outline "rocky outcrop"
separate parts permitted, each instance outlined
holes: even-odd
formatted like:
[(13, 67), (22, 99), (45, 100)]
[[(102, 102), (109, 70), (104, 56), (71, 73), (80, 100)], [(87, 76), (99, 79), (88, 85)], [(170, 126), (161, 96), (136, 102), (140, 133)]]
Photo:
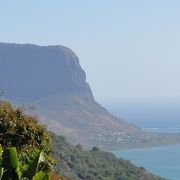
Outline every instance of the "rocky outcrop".
[(32, 101), (49, 96), (62, 93), (65, 94), (78, 93), (83, 94), (89, 97), (93, 98), (91, 90), (85, 80), (86, 76), (84, 72), (80, 67), (78, 57), (69, 49), (62, 46), (42, 46), (28, 45), (10, 44), (0, 43), (0, 64), (1, 62), (0, 71), (0, 90), (4, 92), (7, 97), (25, 100)]

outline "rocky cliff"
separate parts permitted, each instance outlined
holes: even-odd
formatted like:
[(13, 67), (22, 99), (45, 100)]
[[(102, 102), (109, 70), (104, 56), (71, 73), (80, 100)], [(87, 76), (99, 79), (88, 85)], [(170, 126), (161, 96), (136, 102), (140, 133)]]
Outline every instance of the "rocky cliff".
[(62, 46), (42, 46), (28, 45), (8, 44), (0, 43), (0, 62), (1, 64), (0, 69), (1, 73), (0, 82), (1, 80), (0, 88), (4, 91), (6, 96), (12, 98), (19, 98), (23, 100), (32, 101), (52, 95), (61, 93), (65, 94), (78, 93), (82, 94), (86, 96), (92, 97), (92, 92), (85, 80), (86, 78), (84, 71), (80, 67), (78, 58), (71, 50)]
[(95, 101), (90, 88), (86, 80), (86, 76), (79, 63), (78, 57), (68, 48), (61, 46), (40, 46), (27, 44), (25, 45), (2, 43), (0, 43), (0, 92), (4, 92), (3, 96), (7, 99), (18, 103), (31, 105), (35, 103), (35, 113), (40, 117), (41, 121), (47, 125), (49, 129), (59, 134), (63, 134), (71, 143), (76, 144), (80, 143), (86, 147), (99, 146), (105, 149), (109, 149), (146, 146), (172, 143), (179, 141), (179, 137), (169, 136), (169, 135), (164, 138), (164, 135), (147, 133), (138, 128), (133, 125), (129, 124), (122, 120), (115, 117), (102, 107)]

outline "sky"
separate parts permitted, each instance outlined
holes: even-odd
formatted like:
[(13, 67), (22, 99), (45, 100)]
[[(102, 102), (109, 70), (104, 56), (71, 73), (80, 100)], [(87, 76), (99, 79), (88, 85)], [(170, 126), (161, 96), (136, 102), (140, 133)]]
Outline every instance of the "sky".
[(33, 0), (29, 1), (23, 0), (0, 0), (0, 42), (30, 43), (44, 45), (51, 45), (55, 44), (62, 45), (69, 47), (78, 55), (81, 64), (87, 75), (87, 79), (93, 91), (95, 98), (99, 101), (104, 101), (108, 102), (119, 101), (180, 101), (180, 10), (180, 1), (176, 0), (93, 0)]

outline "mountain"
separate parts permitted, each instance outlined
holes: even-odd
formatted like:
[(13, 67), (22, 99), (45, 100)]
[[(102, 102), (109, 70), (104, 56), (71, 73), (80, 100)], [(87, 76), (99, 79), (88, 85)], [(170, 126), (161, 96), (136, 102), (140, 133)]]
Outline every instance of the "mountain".
[(91, 90), (86, 80), (86, 76), (79, 63), (79, 59), (73, 51), (68, 48), (61, 46), (40, 46), (28, 44), (18, 44), (0, 43), (0, 92), (3, 92), (3, 98), (15, 102), (18, 104), (34, 107), (30, 109), (36, 109), (30, 113), (37, 114), (42, 122), (47, 125), (50, 130), (58, 134), (63, 134), (72, 144), (80, 144), (87, 148), (98, 146), (104, 149), (115, 149), (135, 147), (141, 147), (164, 144), (180, 143), (180, 136), (175, 134), (155, 134), (143, 131), (137, 127), (122, 120), (115, 117), (97, 103), (94, 98)]

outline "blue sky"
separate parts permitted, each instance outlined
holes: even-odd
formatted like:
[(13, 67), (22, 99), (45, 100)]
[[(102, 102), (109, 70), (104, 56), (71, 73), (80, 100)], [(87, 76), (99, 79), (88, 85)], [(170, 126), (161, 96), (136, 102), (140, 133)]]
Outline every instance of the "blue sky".
[(5, 42), (28, 43), (33, 43), (42, 45), (55, 44), (65, 45), (73, 49), (80, 59), (81, 64), (87, 74), (87, 79), (91, 86), (97, 100), (102, 101), (167, 101), (180, 101), (180, 19), (180, 1), (158, 0), (97, 0), (33, 0), (29, 1), (19, 0), (8, 0), (4, 1), (0, 1), (0, 41)]

